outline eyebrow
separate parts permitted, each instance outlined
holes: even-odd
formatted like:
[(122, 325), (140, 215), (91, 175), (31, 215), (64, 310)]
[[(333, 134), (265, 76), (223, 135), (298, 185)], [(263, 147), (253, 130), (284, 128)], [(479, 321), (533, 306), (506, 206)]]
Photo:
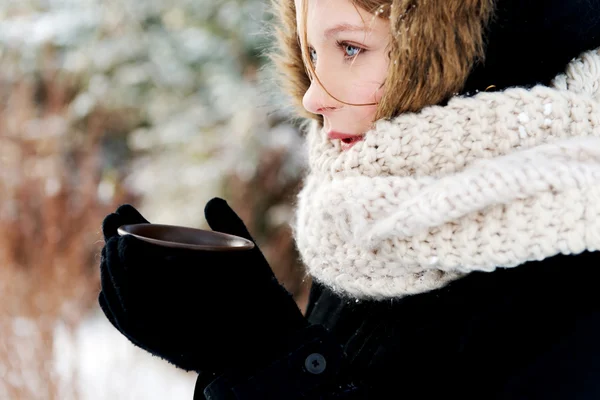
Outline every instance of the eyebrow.
[(328, 39), (337, 34), (343, 32), (366, 32), (369, 30), (363, 26), (359, 26), (346, 23), (342, 23), (334, 26), (335, 27), (330, 28), (325, 31), (324, 36)]

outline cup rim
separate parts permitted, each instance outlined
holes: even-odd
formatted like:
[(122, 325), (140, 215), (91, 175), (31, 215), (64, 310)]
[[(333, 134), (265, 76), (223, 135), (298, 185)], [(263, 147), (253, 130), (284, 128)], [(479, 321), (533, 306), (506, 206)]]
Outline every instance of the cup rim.
[[(166, 247), (194, 250), (213, 251), (238, 251), (249, 250), (255, 247), (254, 242), (245, 238), (235, 235), (209, 230), (176, 225), (144, 223), (139, 223), (137, 224), (126, 224), (118, 227), (117, 232), (120, 236), (130, 235), (147, 242)], [(189, 235), (196, 235), (200, 237), (212, 236), (223, 242), (223, 245), (213, 245), (178, 242), (160, 239), (160, 234), (174, 229), (185, 231)]]

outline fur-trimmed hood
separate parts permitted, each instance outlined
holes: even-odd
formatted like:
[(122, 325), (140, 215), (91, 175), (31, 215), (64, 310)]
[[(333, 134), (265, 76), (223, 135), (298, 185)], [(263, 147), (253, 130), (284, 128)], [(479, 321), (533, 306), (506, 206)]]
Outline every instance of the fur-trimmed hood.
[[(550, 80), (564, 69), (568, 62), (586, 50), (597, 48), (600, 44), (600, 0), (430, 0), (426, 1), (408, 0), (381, 1), (389, 10), (383, 15), (390, 18), (390, 28), (393, 40), (390, 51), (390, 81), (386, 83), (385, 96), (394, 97), (393, 103), (382, 98), (382, 104), (397, 104), (397, 110), (380, 110), (379, 115), (388, 118), (407, 111), (417, 111), (426, 106), (446, 103), (454, 94), (474, 94), (479, 91), (498, 90), (513, 86), (531, 87), (537, 84), (548, 84)], [(296, 12), (293, 0), (272, 0), (275, 17), (275, 33), (276, 45), (271, 56), (281, 79), (281, 86), (291, 100), (300, 116), (317, 119), (317, 115), (307, 113), (302, 106), (302, 99), (310, 84), (302, 59), (296, 26)]]

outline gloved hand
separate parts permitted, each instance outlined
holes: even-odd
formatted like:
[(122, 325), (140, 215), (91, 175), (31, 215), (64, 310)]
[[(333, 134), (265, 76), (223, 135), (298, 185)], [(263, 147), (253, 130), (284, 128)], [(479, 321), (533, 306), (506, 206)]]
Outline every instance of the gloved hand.
[[(168, 248), (148, 243), (129, 235), (119, 236), (116, 229), (121, 225), (148, 222), (132, 205), (123, 205), (103, 220), (104, 245), (101, 261), (101, 289), (99, 303), (105, 315), (115, 327), (135, 345), (185, 370), (216, 374), (231, 369), (269, 360), (288, 336), (308, 325), (292, 297), (277, 280), (258, 246), (249, 251), (215, 252)], [(254, 242), (242, 221), (223, 199), (214, 198), (206, 204), (204, 212), (209, 226), (215, 231), (241, 236)]]

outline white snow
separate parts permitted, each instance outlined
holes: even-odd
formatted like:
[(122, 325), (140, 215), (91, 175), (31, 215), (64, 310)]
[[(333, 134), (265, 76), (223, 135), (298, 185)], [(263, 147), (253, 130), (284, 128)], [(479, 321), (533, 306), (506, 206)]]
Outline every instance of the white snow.
[(97, 312), (85, 319), (73, 335), (62, 325), (56, 326), (54, 351), (55, 355), (55, 369), (62, 382), (77, 385), (78, 400), (120, 400), (139, 399), (152, 400), (157, 399), (192, 400), (197, 373), (183, 371), (163, 360), (150, 354), (135, 346), (112, 326), (101, 312)]

